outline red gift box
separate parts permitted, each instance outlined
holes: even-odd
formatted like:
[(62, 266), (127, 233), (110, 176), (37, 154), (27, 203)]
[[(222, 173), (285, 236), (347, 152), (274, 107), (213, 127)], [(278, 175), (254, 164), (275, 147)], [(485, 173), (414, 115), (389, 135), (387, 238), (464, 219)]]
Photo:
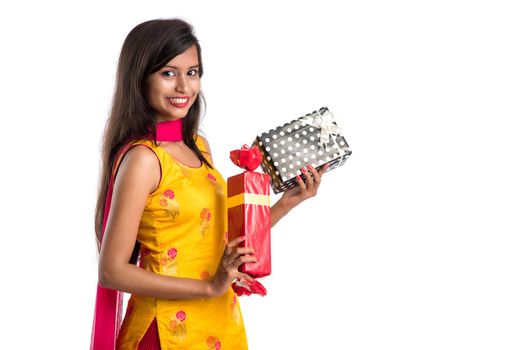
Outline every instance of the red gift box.
[[(255, 278), (267, 276), (271, 273), (270, 234), (270, 201), (269, 197), (270, 185), (270, 177), (266, 174), (250, 171), (249, 170), (239, 174), (228, 178), (227, 183), (228, 229), (228, 239), (232, 240), (240, 236), (244, 236), (245, 240), (238, 246), (245, 247), (251, 247), (255, 249), (255, 255), (259, 261), (255, 263), (246, 263), (241, 265), (239, 270)], [(252, 170), (258, 166), (252, 163), (245, 166), (242, 163), (242, 151), (248, 152), (247, 145), (241, 150), (231, 151), (231, 159), (238, 165)], [(234, 152), (240, 152), (240, 157), (235, 156)]]
[(238, 246), (245, 247), (252, 247), (259, 262), (242, 264), (239, 270), (255, 278), (267, 276), (271, 273), (270, 232), (270, 211), (269, 194), (270, 180), (269, 175), (255, 172), (248, 171), (229, 178), (227, 182), (228, 192), (228, 239), (231, 240), (243, 235), (246, 239)]

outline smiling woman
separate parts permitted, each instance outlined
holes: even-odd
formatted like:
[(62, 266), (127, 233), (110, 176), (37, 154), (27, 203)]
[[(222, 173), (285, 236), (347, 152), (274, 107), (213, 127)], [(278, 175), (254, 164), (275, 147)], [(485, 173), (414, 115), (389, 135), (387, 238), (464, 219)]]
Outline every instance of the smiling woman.
[[(225, 242), (225, 181), (213, 165), (207, 142), (198, 133), (201, 110), (200, 79), (203, 73), (200, 46), (189, 24), (177, 19), (146, 21), (133, 29), (125, 40), (120, 57), (113, 105), (104, 136), (103, 169), (96, 211), (96, 233), (100, 244), (99, 285), (91, 349), (153, 349), (183, 347), (191, 348), (206, 347), (212, 338), (213, 347), (244, 349), (247, 345), (240, 309), (230, 283), (235, 278), (251, 279), (238, 271), (238, 265), (255, 260), (250, 249), (237, 247), (240, 240)], [(122, 292), (132, 293), (121, 328), (119, 322), (119, 300)], [(210, 185), (209, 176), (216, 178), (216, 183)]]
[[(201, 111), (201, 79), (203, 72), (200, 46), (189, 24), (179, 19), (163, 19), (145, 22), (135, 27), (125, 39), (119, 61), (114, 99), (104, 136), (102, 173), (95, 216), (95, 228), (100, 248), (99, 282), (91, 348), (96, 350), (167, 349), (184, 348), (247, 349), (247, 341), (240, 306), (231, 285), (235, 279), (247, 284), (254, 279), (238, 270), (240, 265), (257, 261), (252, 248), (238, 247), (243, 238), (227, 241), (226, 184), (221, 174), (213, 165), (209, 145), (198, 133)], [(315, 195), (323, 172), (312, 169), (311, 174), (304, 169), (307, 181), (291, 191), (287, 191), (271, 208), (271, 226), (300, 202)], [(123, 323), (120, 328), (120, 312), (121, 292), (131, 293)]]

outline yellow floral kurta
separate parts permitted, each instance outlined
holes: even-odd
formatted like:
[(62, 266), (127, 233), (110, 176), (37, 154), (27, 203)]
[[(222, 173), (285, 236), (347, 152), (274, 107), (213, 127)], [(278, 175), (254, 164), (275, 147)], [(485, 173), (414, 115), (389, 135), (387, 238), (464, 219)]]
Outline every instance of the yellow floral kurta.
[[(188, 167), (177, 161), (161, 147), (155, 147), (154, 142), (149, 140), (141, 140), (133, 143), (145, 145), (154, 151), (160, 161), (161, 169), (161, 180), (159, 188), (148, 197), (139, 227), (137, 239), (141, 245), (141, 267), (157, 274), (198, 279), (207, 279), (215, 273), (227, 240), (227, 210), (226, 206), (227, 188), (224, 179), (216, 169), (210, 169), (204, 164), (199, 168)], [(157, 322), (162, 350), (181, 349), (202, 349), (225, 350), (248, 349), (243, 321), (237, 298), (231, 287), (225, 295), (215, 298), (184, 300), (171, 300), (135, 295), (131, 295), (117, 342), (117, 350), (135, 350), (152, 321), (156, 318)], [(197, 145), (201, 151), (206, 151), (201, 137), (197, 137)]]

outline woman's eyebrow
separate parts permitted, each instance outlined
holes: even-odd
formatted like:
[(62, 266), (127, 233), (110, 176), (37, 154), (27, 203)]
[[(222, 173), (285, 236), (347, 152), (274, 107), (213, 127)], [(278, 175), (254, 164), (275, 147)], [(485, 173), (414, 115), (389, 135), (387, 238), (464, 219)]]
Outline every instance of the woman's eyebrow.
[[(164, 66), (167, 67), (171, 68), (176, 69), (178, 70), (179, 68), (175, 66), (168, 65)], [(194, 66), (189, 67), (189, 69), (199, 68), (199, 67), (198, 63), (197, 65), (192, 65)]]

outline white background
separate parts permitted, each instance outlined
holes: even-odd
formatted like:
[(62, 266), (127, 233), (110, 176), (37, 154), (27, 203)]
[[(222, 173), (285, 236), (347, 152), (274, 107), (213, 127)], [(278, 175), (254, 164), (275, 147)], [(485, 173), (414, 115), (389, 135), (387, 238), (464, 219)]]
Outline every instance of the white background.
[(226, 178), (239, 172), (228, 160), (229, 151), (253, 140), (256, 134), (327, 105), (332, 110), (354, 153), (343, 167), (325, 175), (318, 196), (303, 203), (275, 226), (272, 232), (273, 274), (264, 280), (268, 296), (241, 298), (250, 349), (524, 349), (523, 213), (524, 207), (523, 117), (524, 69), (524, 14), (517, 1), (368, 1), (275, 2), (125, 1), (99, 5), (92, 2), (20, 1), (13, 5), (0, 4), (1, 182), (2, 343), (16, 342), (16, 349), (85, 349), (89, 346), (97, 273), (93, 221), (100, 157), (100, 141), (110, 104), (118, 55), (125, 36), (136, 24), (158, 17), (182, 17), (193, 24), (203, 47), (203, 88), (208, 104), (202, 130), (210, 142), (216, 165)]

